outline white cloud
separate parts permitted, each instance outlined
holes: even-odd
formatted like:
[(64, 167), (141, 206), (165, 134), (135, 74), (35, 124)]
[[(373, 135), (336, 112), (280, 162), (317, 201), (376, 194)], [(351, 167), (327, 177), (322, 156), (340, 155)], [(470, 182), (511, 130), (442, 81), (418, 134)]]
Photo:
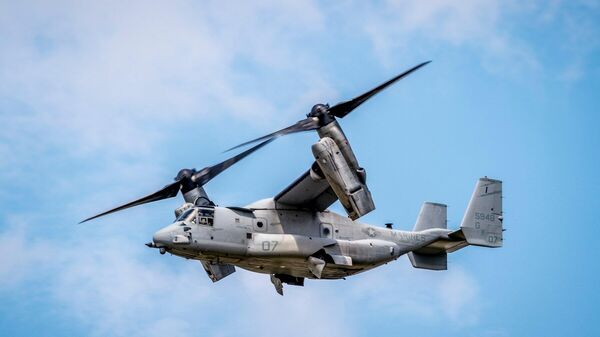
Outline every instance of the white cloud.
[(6, 227), (0, 234), (0, 256), (3, 256), (0, 260), (0, 294), (7, 289), (12, 289), (19, 286), (23, 281), (32, 276), (32, 272), (45, 272), (44, 266), (51, 261), (51, 248), (50, 244), (43, 241), (38, 238), (32, 238), (26, 228), (28, 221), (21, 217), (10, 216), (6, 221), (11, 225)]
[(428, 51), (430, 58), (432, 51), (449, 47), (466, 47), (478, 54), (489, 71), (499, 74), (517, 74), (523, 69), (530, 71), (540, 68), (534, 51), (525, 43), (511, 34), (504, 25), (505, 15), (513, 5), (511, 2), (470, 0), (457, 2), (442, 0), (428, 1), (406, 0), (388, 0), (384, 5), (367, 7), (364, 29), (371, 40), (378, 57), (384, 64), (391, 66), (398, 55), (418, 55)]
[[(558, 75), (558, 78), (568, 83), (573, 83), (578, 81), (584, 77), (586, 73), (595, 71), (589, 66), (594, 63), (592, 55), (597, 51), (600, 46), (600, 38), (597, 33), (600, 26), (598, 22), (597, 16), (593, 14), (598, 12), (599, 3), (580, 1), (575, 4), (582, 7), (578, 10), (564, 10), (557, 14), (555, 19), (560, 23), (563, 30), (562, 34), (564, 38), (556, 48), (561, 52), (569, 55), (569, 61)], [(564, 8), (570, 4), (563, 4)]]
[[(24, 1), (0, 3), (0, 126), (1, 182), (7, 184), (20, 180), (24, 189), (42, 185), (56, 191), (78, 191), (82, 194), (70, 204), (75, 212), (80, 205), (91, 205), (105, 196), (106, 202), (96, 204), (103, 207), (132, 196), (132, 186), (141, 186), (134, 193), (146, 193), (158, 176), (164, 179), (165, 173), (156, 169), (158, 163), (164, 163), (169, 151), (156, 151), (161, 145), (173, 139), (173, 133), (211, 133), (205, 125), (241, 125), (245, 128), (261, 128), (265, 130), (297, 120), (320, 94), (334, 92), (320, 73), (318, 55), (297, 41), (320, 34), (325, 18), (313, 1), (281, 3), (275, 0), (252, 4), (245, 2), (204, 2), (200, 4), (191, 1), (73, 2)], [(94, 195), (83, 193), (82, 187), (105, 186), (106, 182), (130, 192), (122, 198), (112, 188), (111, 197), (96, 189)], [(0, 194), (1, 200), (12, 200), (14, 193), (2, 190)], [(191, 165), (209, 165), (211, 160), (199, 160)], [(185, 149), (190, 144), (177, 144), (178, 149)]]
[(194, 264), (195, 269), (171, 270), (161, 260), (145, 261), (142, 257), (139, 249), (132, 249), (131, 242), (124, 240), (97, 240), (92, 244), (82, 242), (65, 252), (59, 274), (50, 290), (58, 302), (67, 308), (67, 315), (90, 327), (96, 335), (138, 336), (159, 335), (161, 330), (176, 327), (181, 336), (192, 335), (195, 322), (187, 318), (195, 313), (210, 309), (205, 300), (209, 299), (209, 290), (196, 286), (197, 280), (205, 275), (199, 265)]
[(448, 317), (459, 325), (471, 325), (477, 323), (479, 318), (480, 306), (478, 302), (479, 288), (475, 280), (462, 269), (459, 267), (453, 269), (442, 277), (438, 289), (441, 302), (441, 309)]
[[(450, 324), (456, 327), (475, 325), (479, 319), (478, 313), (480, 308), (479, 287), (475, 279), (462, 268), (451, 263), (447, 271), (439, 272), (415, 269), (410, 264), (407, 258), (403, 257), (396, 262), (352, 279), (351, 296), (356, 299), (362, 299), (369, 304), (369, 308), (385, 308), (381, 314), (393, 317), (403, 316), (421, 320), (426, 320), (432, 324)], [(449, 259), (453, 259), (450, 254)]]
[[(19, 117), (30, 127), (43, 129), (44, 144), (53, 143), (76, 152), (111, 150), (119, 153), (150, 152), (154, 143), (160, 140), (161, 132), (155, 125), (174, 126), (190, 119), (221, 119), (228, 115), (245, 121), (259, 124), (282, 108), (281, 101), (272, 104), (273, 93), (262, 95), (237, 86), (238, 78), (246, 69), (238, 64), (240, 59), (269, 68), (273, 72), (297, 79), (296, 89), (308, 88), (310, 80), (318, 70), (318, 63), (308, 51), (297, 46), (298, 35), (315, 33), (323, 27), (323, 16), (312, 2), (282, 3), (270, 0), (259, 4), (207, 2), (200, 4), (186, 1), (164, 2), (159, 1), (109, 2), (65, 2), (41, 2), (3, 3), (0, 15), (0, 31), (4, 32), (0, 45), (0, 78), (0, 96), (23, 104), (33, 113)], [(13, 122), (15, 112), (3, 111), (5, 122)], [(262, 81), (273, 80), (267, 73)]]

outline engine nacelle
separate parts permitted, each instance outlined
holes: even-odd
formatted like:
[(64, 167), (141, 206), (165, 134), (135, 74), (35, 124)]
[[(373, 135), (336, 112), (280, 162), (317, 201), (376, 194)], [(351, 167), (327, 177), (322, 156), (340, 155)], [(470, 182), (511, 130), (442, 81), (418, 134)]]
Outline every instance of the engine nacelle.
[(319, 142), (312, 146), (312, 151), (318, 166), (347, 212), (349, 217), (354, 220), (374, 210), (375, 206), (368, 188), (364, 183), (366, 179), (366, 173), (361, 168), (360, 177), (358, 172), (350, 166), (334, 140), (328, 137), (322, 137)]

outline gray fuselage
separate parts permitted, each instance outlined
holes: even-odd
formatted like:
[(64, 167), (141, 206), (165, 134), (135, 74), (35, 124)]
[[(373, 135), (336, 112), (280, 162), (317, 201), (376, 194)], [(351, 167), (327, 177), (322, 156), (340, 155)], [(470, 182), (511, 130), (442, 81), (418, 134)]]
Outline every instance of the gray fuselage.
[(263, 199), (244, 208), (204, 207), (191, 207), (172, 224), (155, 233), (153, 240), (158, 247), (163, 247), (170, 253), (181, 257), (234, 265), (251, 271), (268, 274), (283, 274), (296, 277), (317, 278), (311, 266), (311, 257), (327, 261), (318, 278), (329, 279), (339, 279), (382, 265), (406, 253), (425, 246), (447, 235), (450, 231), (443, 229), (433, 229), (417, 232), (395, 230), (359, 223), (331, 211), (317, 212), (291, 208), (275, 202), (271, 199)]

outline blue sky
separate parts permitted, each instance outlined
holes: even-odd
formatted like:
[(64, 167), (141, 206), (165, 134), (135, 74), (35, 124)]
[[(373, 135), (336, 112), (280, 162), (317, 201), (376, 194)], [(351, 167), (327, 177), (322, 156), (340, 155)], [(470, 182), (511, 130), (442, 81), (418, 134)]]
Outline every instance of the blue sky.
[[(600, 300), (597, 242), (600, 181), (598, 95), (600, 91), (600, 4), (596, 1), (405, 1), (369, 2), (218, 2), (0, 2), (0, 303), (0, 331), (10, 336), (168, 336), (308, 336), (416, 335), (421, 336), (588, 336), (600, 334), (595, 318)], [(343, 281), (307, 281), (305, 288), (287, 287), (285, 297), (278, 297), (266, 276), (241, 271), (213, 285), (198, 263), (160, 254), (144, 246), (154, 231), (167, 224), (181, 200), (174, 199), (134, 209), (78, 226), (81, 219), (166, 185), (182, 167), (203, 167), (224, 159), (223, 149), (300, 120), (315, 102), (335, 103), (349, 98), (426, 59), (434, 62), (365, 104), (341, 122), (367, 175), (377, 209), (361, 220), (375, 225), (393, 221), (396, 228), (411, 229), (422, 201), (447, 202), (449, 226), (457, 228), (477, 178), (484, 175), (504, 180), (505, 246), (499, 250), (470, 247), (450, 255), (448, 272), (414, 270), (406, 258)], [(281, 138), (207, 184), (207, 191), (218, 204), (239, 206), (276, 194), (309, 166), (315, 133)]]

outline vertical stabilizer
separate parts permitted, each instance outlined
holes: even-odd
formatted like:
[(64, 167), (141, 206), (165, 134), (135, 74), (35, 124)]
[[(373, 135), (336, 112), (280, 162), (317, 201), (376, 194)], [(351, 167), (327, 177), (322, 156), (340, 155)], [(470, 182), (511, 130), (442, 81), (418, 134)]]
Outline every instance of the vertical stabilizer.
[[(443, 204), (428, 202), (424, 202), (421, 208), (414, 227), (413, 231), (418, 232), (434, 228), (443, 229), (447, 229), (447, 205)], [(408, 252), (408, 256), (413, 266), (412, 267), (433, 270), (447, 270), (447, 253), (444, 251), (437, 251), (429, 249), (421, 249), (422, 250)]]
[(476, 186), (461, 224), (461, 230), (468, 244), (489, 247), (501, 247), (503, 230), (502, 223), (502, 181), (486, 178), (480, 178)]
[(440, 228), (447, 229), (447, 205), (443, 204), (429, 202), (425, 202), (422, 206), (418, 216), (413, 231), (420, 231), (432, 228)]

